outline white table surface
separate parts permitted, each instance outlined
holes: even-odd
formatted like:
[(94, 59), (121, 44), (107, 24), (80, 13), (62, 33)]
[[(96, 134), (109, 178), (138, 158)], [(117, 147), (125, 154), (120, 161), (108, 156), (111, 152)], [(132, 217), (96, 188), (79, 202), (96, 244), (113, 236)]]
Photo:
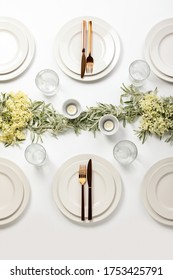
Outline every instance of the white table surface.
[[(50, 136), (44, 137), (43, 142), (48, 154), (47, 164), (39, 170), (26, 162), (24, 158), (24, 151), (30, 140), (29, 135), (25, 142), (18, 147), (11, 147), (5, 148), (1, 143), (0, 148), (0, 156), (11, 160), (20, 166), (26, 175), (31, 185), (31, 200), (23, 216), (10, 225), (0, 228), (0, 259), (173, 259), (173, 228), (160, 224), (150, 217), (143, 205), (141, 194), (141, 184), (146, 171), (157, 161), (169, 156), (173, 156), (173, 148), (168, 144), (153, 137), (149, 138), (143, 146), (132, 130), (138, 127), (138, 123), (123, 128), (120, 123), (120, 131), (113, 137), (106, 137), (98, 132), (95, 139), (91, 133), (83, 132), (78, 137), (72, 132), (62, 135), (56, 140)], [(22, 90), (31, 98), (37, 100), (44, 100), (53, 104), (57, 111), (61, 111), (62, 102), (68, 98), (75, 98), (81, 103), (83, 108), (87, 106), (96, 105), (97, 102), (110, 103), (118, 105), (120, 96), (122, 92), (120, 88), (123, 82), (129, 86), (128, 67), (131, 62), (138, 58), (143, 58), (144, 42), (147, 34), (154, 24), (166, 18), (172, 17), (173, 5), (172, 0), (147, 0), (143, 1), (131, 0), (114, 0), (98, 1), (94, 0), (80, 1), (57, 0), (41, 1), (5, 0), (0, 3), (0, 16), (14, 17), (24, 23), (30, 30), (35, 38), (36, 52), (32, 65), (20, 76), (13, 80), (0, 83), (0, 91), (5, 92)], [(121, 175), (123, 183), (123, 195), (118, 209), (107, 219), (98, 224), (87, 227), (75, 224), (63, 216), (53, 201), (52, 192), (52, 180), (55, 173), (64, 161), (75, 155), (84, 153), (92, 153), (103, 157), (112, 163)], [(98, 82), (90, 83), (83, 83), (75, 81), (64, 74), (59, 68), (56, 62), (53, 51), (54, 44), (57, 33), (64, 24), (73, 18), (84, 15), (95, 16), (105, 20), (115, 28), (120, 37), (122, 45), (122, 53), (120, 61), (116, 68), (106, 77)], [(54, 98), (44, 98), (35, 85), (35, 77), (38, 71), (44, 68), (52, 68), (59, 74), (61, 90)], [(135, 142), (139, 152), (137, 160), (128, 168), (124, 168), (114, 160), (112, 152), (115, 143), (121, 139), (128, 139)], [(173, 93), (173, 86), (151, 74), (145, 88), (149, 90), (158, 87), (159, 95), (168, 96)]]

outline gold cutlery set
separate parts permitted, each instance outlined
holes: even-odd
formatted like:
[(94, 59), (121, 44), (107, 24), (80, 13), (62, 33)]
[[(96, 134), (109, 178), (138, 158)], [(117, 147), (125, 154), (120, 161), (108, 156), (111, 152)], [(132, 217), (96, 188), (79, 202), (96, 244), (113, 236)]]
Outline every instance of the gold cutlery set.
[[(85, 74), (85, 72), (89, 74), (92, 74), (93, 72), (94, 60), (91, 54), (92, 50), (92, 21), (89, 21), (88, 24), (88, 33), (87, 30), (87, 24), (86, 20), (83, 20), (82, 25), (82, 50), (81, 67), (81, 78), (83, 78)], [(88, 41), (87, 38), (87, 32), (88, 34)], [(87, 47), (87, 52), (86, 49), (86, 45)], [(88, 54), (86, 57), (86, 53)]]
[(91, 158), (88, 162), (87, 168), (86, 169), (86, 165), (80, 165), (79, 168), (79, 182), (81, 185), (81, 220), (84, 221), (85, 219), (85, 194), (84, 187), (86, 183), (87, 180), (88, 184), (88, 220), (92, 220), (92, 162)]

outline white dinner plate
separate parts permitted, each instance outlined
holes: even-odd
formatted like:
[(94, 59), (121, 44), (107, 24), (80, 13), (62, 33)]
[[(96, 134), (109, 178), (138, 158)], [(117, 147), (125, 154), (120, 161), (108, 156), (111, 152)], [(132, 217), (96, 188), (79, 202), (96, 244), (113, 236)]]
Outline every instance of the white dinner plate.
[[(17, 20), (12, 18), (6, 17), (0, 17), (0, 24), (8, 24), (12, 26), (13, 25), (15, 30), (16, 29), (17, 29), (21, 31), (25, 36), (27, 40), (28, 44), (28, 48), (27, 53), (24, 59), (20, 65), (12, 71), (8, 72), (9, 73), (0, 74), (0, 81), (6, 81), (15, 78), (21, 74), (28, 68), (31, 63), (35, 53), (35, 42), (33, 37), (28, 29), (24, 24)], [(21, 46), (23, 48), (21, 43), (19, 46), (19, 47)]]
[(0, 163), (0, 220), (8, 217), (14, 213), (19, 207), (23, 199), (23, 185), (19, 177), (9, 166), (5, 166), (4, 164)]
[[(111, 72), (118, 62), (120, 55), (121, 48), (120, 44), (120, 40), (118, 35), (114, 28), (106, 22), (98, 18), (94, 17), (80, 17), (72, 20), (63, 26), (58, 33), (56, 37), (54, 49), (56, 61), (63, 72), (72, 78), (83, 82), (87, 82), (94, 81), (100, 79), (104, 77)], [(92, 55), (94, 59), (94, 71), (92, 75), (86, 74), (82, 80), (80, 74), (82, 50), (82, 44), (81, 34), (82, 22), (85, 18), (86, 21), (92, 20), (93, 24), (93, 51)]]
[[(82, 47), (82, 43), (81, 36), (82, 38), (81, 21), (72, 25), (68, 26), (66, 33), (63, 29), (63, 34), (61, 39), (59, 43), (59, 52), (62, 60), (65, 65), (72, 71), (79, 75), (80, 75), (81, 65)], [(104, 70), (111, 62), (114, 56), (115, 51), (115, 47), (114, 42), (112, 36), (108, 33), (106, 28), (100, 26), (97, 22), (93, 22), (93, 48), (92, 55), (94, 58), (94, 62), (93, 75), (97, 74)], [(87, 50), (86, 55), (87, 57)]]
[(5, 74), (11, 72), (20, 66), (26, 57), (28, 50), (28, 42), (27, 38), (22, 30), (17, 26), (9, 22), (0, 21), (0, 74)]
[(166, 75), (173, 77), (173, 23), (172, 25), (168, 25), (163, 28), (160, 30), (158, 32), (155, 36), (152, 42), (150, 49), (150, 54), (153, 62), (157, 69)]
[[(90, 158), (92, 159), (93, 175), (92, 189), (93, 197), (93, 218), (92, 222), (97, 222), (104, 219), (110, 215), (114, 211), (118, 204), (121, 197), (122, 185), (120, 176), (115, 168), (108, 162), (104, 159), (100, 157), (93, 155), (86, 155), (82, 155), (76, 156), (66, 161), (58, 170), (54, 178), (53, 183), (53, 197), (57, 206), (64, 215), (73, 221), (83, 223), (81, 220), (81, 186), (79, 183), (78, 175), (79, 169), (79, 164), (86, 164)], [(85, 222), (88, 223), (87, 216), (87, 202), (88, 186), (86, 182), (85, 189), (85, 210), (86, 218)]]
[(173, 77), (167, 75), (160, 71), (160, 67), (158, 68), (157, 68), (152, 59), (153, 59), (152, 54), (153, 41), (159, 32), (165, 28), (170, 25), (173, 25), (173, 18), (169, 18), (158, 23), (150, 30), (147, 36), (145, 41), (144, 54), (145, 58), (149, 65), (153, 73), (157, 76), (165, 81), (173, 83)]
[[(104, 212), (109, 207), (112, 202), (114, 198), (115, 192), (115, 183), (111, 173), (110, 173), (109, 169), (104, 166), (98, 162), (94, 160), (93, 167), (93, 217), (97, 216)], [(61, 201), (68, 211), (79, 217), (81, 213), (80, 196), (81, 196), (79, 181), (78, 177), (79, 167), (80, 162), (78, 161), (65, 168), (58, 181), (59, 189), (58, 187), (59, 192), (59, 196)], [(86, 197), (85, 213), (89, 212), (88, 211), (87, 198), (87, 182), (85, 188), (85, 199)], [(81, 164), (83, 163), (81, 160)]]
[(173, 163), (169, 164), (161, 165), (157, 170), (152, 176), (149, 184), (147, 188), (147, 194), (148, 200), (153, 209), (160, 215), (165, 218), (168, 219), (173, 219)]
[(152, 166), (146, 173), (143, 180), (142, 187), (142, 194), (145, 207), (150, 215), (157, 221), (163, 224), (168, 225), (173, 225), (173, 219), (167, 218), (172, 216), (173, 206), (173, 184), (171, 187), (171, 183), (173, 178), (173, 156), (159, 161)]
[[(4, 173), (6, 174), (7, 178), (4, 179), (4, 174), (0, 176), (0, 180), (2, 180), (3, 184), (3, 188), (1, 185), (0, 189), (3, 195), (5, 200), (3, 200), (1, 197), (0, 202), (3, 207), (5, 205), (4, 201), (9, 202), (7, 201), (9, 201), (6, 196), (10, 199), (11, 198), (13, 193), (17, 196), (19, 195), (18, 186), (13, 183), (17, 183), (16, 179), (14, 179), (14, 173), (16, 177), (17, 175), (17, 180), (21, 182), (18, 184), (21, 184), (23, 189), (23, 196), (21, 202), (22, 203), (19, 203), (18, 207), (14, 212), (0, 220), (0, 226), (8, 224), (14, 221), (22, 215), (28, 204), (30, 195), (30, 186), (28, 181), (24, 173), (23, 172), (16, 164), (9, 160), (2, 158), (0, 158), (0, 163), (1, 169), (4, 168)], [(6, 183), (8, 182), (7, 186), (9, 187), (9, 191), (4, 191), (4, 183)], [(11, 188), (12, 184), (14, 188), (12, 193)], [(13, 184), (9, 183), (10, 179)], [(1, 211), (1, 206), (0, 208), (0, 213)], [(12, 201), (13, 203), (13, 198)], [(8, 207), (8, 202), (7, 204)]]

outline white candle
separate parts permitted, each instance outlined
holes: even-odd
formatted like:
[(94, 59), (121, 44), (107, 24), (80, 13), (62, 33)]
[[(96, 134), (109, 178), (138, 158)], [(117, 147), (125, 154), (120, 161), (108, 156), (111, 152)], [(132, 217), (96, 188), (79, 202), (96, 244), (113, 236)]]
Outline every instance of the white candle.
[(66, 109), (67, 113), (70, 115), (75, 115), (77, 112), (77, 106), (74, 104), (69, 104)]
[(108, 120), (104, 122), (103, 126), (106, 131), (110, 131), (114, 129), (114, 122), (112, 120)]

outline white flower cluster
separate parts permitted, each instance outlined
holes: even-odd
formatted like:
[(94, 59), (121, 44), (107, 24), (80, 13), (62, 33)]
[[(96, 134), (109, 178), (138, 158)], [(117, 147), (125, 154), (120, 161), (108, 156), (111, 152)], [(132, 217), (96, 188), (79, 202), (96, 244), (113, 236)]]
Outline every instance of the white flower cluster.
[(28, 123), (32, 118), (31, 106), (31, 102), (28, 98), (25, 93), (24, 93), (20, 91), (16, 93), (11, 92), (7, 94), (1, 96), (0, 103), (0, 142), (2, 142), (6, 144), (4, 145), (9, 145), (14, 144), (25, 139), (26, 138), (25, 134), (25, 130), (27, 127)]

